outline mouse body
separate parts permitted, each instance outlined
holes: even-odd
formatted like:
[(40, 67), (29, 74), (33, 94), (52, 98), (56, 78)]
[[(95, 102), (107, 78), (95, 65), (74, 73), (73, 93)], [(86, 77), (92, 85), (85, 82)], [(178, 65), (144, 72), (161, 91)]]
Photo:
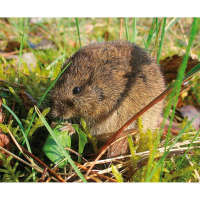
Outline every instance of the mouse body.
[[(83, 47), (74, 54), (65, 62), (64, 66), (71, 63), (58, 80), (54, 88), (51, 93), (51, 97), (53, 102), (52, 109), (52, 113), (54, 117), (60, 117), (65, 119), (81, 117), (85, 119), (92, 135), (104, 141), (108, 140), (112, 135), (108, 134), (116, 131), (134, 115), (161, 93), (165, 90), (165, 83), (159, 65), (157, 65), (154, 59), (150, 57), (146, 51), (135, 44), (125, 41), (110, 41), (112, 42), (93, 43)], [(154, 129), (159, 126), (159, 121), (162, 116), (164, 102), (162, 101), (155, 105), (142, 115), (144, 131), (149, 128)], [(109, 157), (124, 154), (127, 150), (127, 142), (123, 143), (119, 143), (109, 151)], [(137, 128), (135, 122), (127, 128)]]

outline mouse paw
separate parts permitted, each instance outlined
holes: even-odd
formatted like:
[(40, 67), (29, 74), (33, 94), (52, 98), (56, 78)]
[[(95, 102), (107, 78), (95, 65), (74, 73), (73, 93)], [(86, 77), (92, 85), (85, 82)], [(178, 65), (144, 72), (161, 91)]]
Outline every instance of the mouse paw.
[(64, 122), (62, 125), (62, 127), (58, 130), (63, 131), (68, 131), (69, 135), (71, 135), (75, 133), (75, 129), (73, 128), (72, 124), (68, 122)]

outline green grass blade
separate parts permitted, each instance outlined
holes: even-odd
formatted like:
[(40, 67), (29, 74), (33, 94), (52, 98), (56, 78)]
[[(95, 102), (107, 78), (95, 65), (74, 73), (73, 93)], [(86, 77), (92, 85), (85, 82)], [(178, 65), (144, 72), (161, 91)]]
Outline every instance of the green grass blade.
[(169, 142), (170, 132), (175, 114), (175, 109), (178, 101), (178, 97), (180, 93), (182, 82), (184, 78), (184, 74), (186, 69), (189, 56), (190, 48), (191, 50), (192, 43), (197, 32), (197, 28), (198, 20), (195, 18), (194, 17), (191, 29), (190, 36), (187, 48), (186, 47), (186, 52), (181, 65), (179, 69), (176, 81), (175, 81), (173, 89), (169, 97), (169, 102), (167, 106), (166, 111), (164, 114), (164, 119), (161, 129), (163, 131), (165, 121), (169, 116), (171, 108), (172, 106), (172, 109), (170, 121), (168, 129), (168, 131), (165, 144), (165, 151)]
[(156, 38), (159, 34), (160, 24), (161, 23), (158, 18), (154, 19), (157, 21), (155, 21), (156, 25), (156, 30), (155, 28)]
[(68, 161), (71, 165), (77, 174), (81, 179), (83, 182), (87, 182), (85, 178), (78, 168), (73, 161), (70, 156), (68, 152), (66, 151), (65, 150), (56, 138), (56, 135), (55, 137), (54, 132), (47, 122), (46, 120), (37, 107), (35, 105), (35, 109), (39, 117), (47, 129), (50, 134), (53, 138), (63, 154)]
[(192, 123), (193, 122), (189, 121), (184, 128), (184, 129), (181, 130), (179, 134), (175, 139), (173, 143), (169, 146), (169, 148), (165, 150), (163, 155), (158, 162), (151, 172), (149, 176), (147, 177), (145, 181), (148, 182), (152, 179), (153, 176), (156, 172), (159, 167), (162, 166), (165, 159), (169, 153), (170, 151), (177, 142), (181, 137), (184, 133), (185, 131)]
[(159, 48), (157, 54), (157, 63), (159, 63), (160, 58), (162, 50), (163, 43), (164, 39), (165, 31), (166, 21), (166, 17), (165, 19), (164, 17), (162, 26), (161, 39), (159, 44)]
[(7, 111), (8, 109), (8, 113), (9, 111), (13, 117), (14, 117), (18, 124), (22, 132), (26, 145), (29, 152), (31, 153), (31, 150), (29, 142), (27, 138), (27, 136), (25, 132), (24, 128), (20, 120), (14, 112), (6, 105), (2, 103), (2, 105)]
[[(21, 66), (22, 62), (22, 56), (23, 52), (24, 44), (26, 40), (25, 27), (26, 26), (28, 25), (28, 18), (20, 18), (19, 21), (20, 22), (19, 25), (18, 29), (20, 37), (20, 42), (19, 57), (19, 61), (18, 70)], [(17, 69), (17, 73), (19, 79), (19, 72)]]
[[(188, 45), (186, 49), (186, 53), (184, 57), (183, 61), (179, 69), (178, 75), (172, 91), (169, 97), (169, 102), (164, 113), (164, 119), (162, 125), (161, 123), (161, 128), (159, 133), (158, 135), (159, 139), (163, 133), (164, 127), (166, 120), (169, 116), (171, 108), (172, 106), (173, 108), (172, 115), (171, 117), (167, 135), (165, 145), (165, 151), (166, 153), (166, 149), (169, 142), (170, 132), (170, 130), (172, 126), (172, 122), (174, 118), (175, 113), (175, 109), (178, 101), (178, 97), (181, 89), (181, 85), (184, 77), (184, 73), (187, 65), (187, 63), (189, 56), (190, 49), (192, 45), (193, 40), (197, 30), (197, 21), (195, 18), (192, 25), (190, 37)], [(164, 158), (161, 158), (159, 162), (159, 166), (158, 165), (155, 171), (155, 169), (153, 169), (153, 170), (146, 180), (146, 181), (150, 181), (154, 174), (160, 165), (163, 165), (164, 163)], [(197, 69), (197, 68), (193, 70), (196, 71)], [(193, 71), (190, 73), (194, 73)], [(161, 172), (162, 174), (162, 169)], [(165, 153), (164, 154), (165, 156)]]
[[(170, 108), (173, 106), (174, 107), (171, 118), (170, 123), (172, 123), (174, 117), (175, 112), (175, 108), (178, 100), (178, 96), (180, 92), (182, 82), (184, 78), (184, 73), (187, 66), (187, 62), (189, 57), (189, 54), (192, 43), (194, 39), (195, 33), (196, 35), (197, 23), (195, 19), (194, 20), (192, 25), (190, 37), (188, 45), (186, 49), (186, 53), (184, 57), (183, 61), (179, 69), (177, 79), (175, 83), (174, 84), (173, 89), (169, 97), (169, 102), (166, 108), (166, 110), (164, 114), (164, 122), (168, 117), (170, 112)], [(171, 128), (172, 124), (169, 126), (168, 133)], [(164, 123), (163, 122), (162, 127), (164, 127)]]
[[(50, 64), (45, 68), (48, 70), (49, 70), (55, 66), (59, 61), (63, 59), (63, 61), (66, 56), (65, 52), (64, 54), (60, 56), (56, 59)], [(49, 78), (52, 78), (53, 76), (53, 71), (55, 70), (51, 70), (50, 75), (49, 73)]]
[(190, 49), (191, 49), (194, 38), (197, 32), (197, 22), (198, 22), (196, 18), (193, 19), (193, 21), (190, 36), (187, 48), (186, 47), (186, 52), (181, 65), (178, 71), (178, 73), (177, 78), (175, 82), (174, 87), (171, 94), (170, 101), (171, 99), (173, 100), (172, 102), (171, 100), (173, 109), (170, 121), (169, 129), (168, 130), (168, 135), (172, 126), (172, 122), (174, 118), (175, 114), (175, 109), (178, 101), (178, 97), (180, 93), (182, 83), (184, 79), (184, 75), (187, 65), (187, 61), (188, 63)]
[(78, 18), (75, 18), (76, 26), (79, 40), (79, 42), (80, 48), (82, 46), (81, 43), (80, 31), (79, 27), (79, 23)]
[(128, 22), (128, 18), (123, 19), (125, 20), (125, 30), (126, 34), (126, 38), (129, 42), (129, 33)]
[(15, 91), (10, 85), (8, 88), (10, 92), (15, 98), (17, 103), (20, 103), (18, 104), (22, 105), (22, 100), (21, 99)]
[[(37, 105), (39, 107), (45, 98), (48, 93), (54, 86), (57, 81), (64, 72), (66, 69), (71, 63), (68, 63), (62, 70), (56, 78), (47, 89), (40, 99)], [(30, 131), (34, 120), (36, 116), (36, 112), (35, 111), (30, 122), (29, 126), (26, 131), (26, 135), (28, 135)]]
[[(152, 39), (154, 38), (156, 34), (156, 29), (158, 32), (158, 20), (157, 18), (153, 18), (153, 19), (150, 30), (149, 31), (149, 35), (148, 33), (147, 39), (145, 44), (145, 48), (148, 49), (150, 44), (151, 44)], [(175, 24), (181, 19), (179, 18), (173, 18), (165, 27), (165, 32), (166, 32)]]
[(37, 106), (40, 106), (43, 101), (44, 100), (46, 96), (49, 92), (54, 86), (57, 81), (67, 68), (71, 63), (71, 62), (67, 64), (62, 70), (56, 78), (47, 89), (43, 95), (40, 99)]
[(135, 149), (132, 137), (130, 136), (132, 135), (128, 135), (128, 139), (127, 137), (128, 141), (130, 152), (133, 158), (134, 156), (135, 158)]
[(133, 18), (133, 36), (131, 41), (135, 43), (136, 41), (137, 31), (136, 22), (136, 18)]
[(121, 174), (118, 170), (116, 166), (112, 165), (111, 166), (112, 172), (115, 177), (116, 178), (118, 182), (123, 182), (123, 178)]
[(24, 19), (23, 18), (19, 19), (20, 21), (20, 32), (21, 30), (20, 37), (20, 42), (19, 57), (19, 68), (21, 65), (21, 61), (22, 63), (21, 57), (22, 59), (22, 53), (24, 45)]
[(188, 148), (184, 153), (182, 156), (181, 160), (177, 163), (177, 171), (179, 169), (183, 161), (186, 156), (186, 155), (188, 152), (194, 141), (196, 140), (200, 133), (200, 129), (199, 129), (193, 138), (191, 142), (188, 146)]
[[(28, 25), (29, 19), (27, 18), (20, 18), (19, 20), (20, 24), (19, 22), (19, 28), (20, 34), (19, 32), (20, 38), (20, 42), (19, 57), (21, 58), (22, 56), (24, 45), (26, 41), (27, 37), (27, 34), (25, 33), (25, 29)], [(19, 62), (19, 67), (21, 64), (21, 59)]]
[(149, 32), (146, 43), (145, 42), (145, 47), (147, 50), (152, 40), (154, 32), (155, 22), (155, 18), (153, 18), (153, 19), (150, 30), (149, 31)]
[(185, 80), (199, 71), (200, 71), (200, 64), (198, 64), (190, 70), (186, 75), (184, 79)]
[[(28, 150), (31, 154), (32, 153), (30, 145), (26, 134), (23, 126), (20, 120), (14, 112), (6, 105), (2, 103), (2, 106), (10, 112), (17, 122), (22, 132), (24, 138), (24, 142), (23, 143), (25, 142)], [(37, 180), (36, 179), (35, 171), (32, 167), (32, 173), (33, 171), (32, 177), (33, 175), (33, 181)]]

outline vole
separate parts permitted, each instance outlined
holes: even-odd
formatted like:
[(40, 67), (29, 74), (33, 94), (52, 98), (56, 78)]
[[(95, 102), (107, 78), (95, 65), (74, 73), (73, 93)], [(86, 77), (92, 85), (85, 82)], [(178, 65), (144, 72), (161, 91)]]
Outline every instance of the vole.
[[(81, 117), (85, 119), (92, 135), (107, 141), (109, 133), (114, 133), (127, 121), (135, 114), (162, 92), (165, 88), (164, 80), (160, 69), (153, 58), (150, 57), (146, 51), (135, 44), (125, 41), (109, 41), (111, 42), (93, 43), (83, 47), (75, 53), (65, 62), (64, 66), (71, 63), (66, 70), (58, 80), (51, 94), (53, 103), (52, 108), (52, 113), (54, 117), (60, 117), (65, 119)], [(163, 100), (154, 106), (142, 115), (144, 130), (148, 128), (155, 129), (158, 125), (162, 114), (163, 106)], [(127, 142), (115, 144), (114, 148), (110, 149), (108, 157), (124, 154), (127, 150)], [(135, 122), (127, 128), (137, 128)]]

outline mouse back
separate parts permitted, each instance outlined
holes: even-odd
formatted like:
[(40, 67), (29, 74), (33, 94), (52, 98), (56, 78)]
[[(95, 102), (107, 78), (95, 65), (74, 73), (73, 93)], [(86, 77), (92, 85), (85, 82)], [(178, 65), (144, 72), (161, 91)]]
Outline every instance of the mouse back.
[[(52, 113), (57, 116), (67, 119), (73, 117), (84, 117), (90, 127), (96, 127), (107, 120), (109, 122), (110, 116), (115, 116), (119, 117), (116, 121), (119, 126), (125, 122), (131, 116), (147, 104), (164, 89), (164, 82), (159, 67), (151, 57), (141, 48), (136, 45), (126, 41), (116, 41), (112, 42), (94, 43), (82, 48), (68, 59), (64, 66), (70, 62), (70, 65), (59, 79), (52, 92), (53, 106)], [(94, 134), (100, 134), (100, 131), (94, 131)], [(113, 125), (112, 130), (115, 130), (117, 125)], [(111, 127), (110, 125), (106, 125), (107, 129)], [(117, 116), (116, 112), (120, 113)]]

